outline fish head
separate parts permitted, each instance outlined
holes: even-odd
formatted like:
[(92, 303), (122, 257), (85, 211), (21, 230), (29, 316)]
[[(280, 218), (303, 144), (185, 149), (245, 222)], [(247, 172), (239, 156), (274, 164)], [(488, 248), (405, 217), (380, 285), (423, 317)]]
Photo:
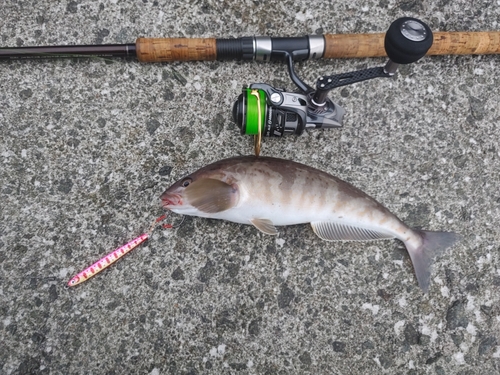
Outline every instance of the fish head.
[(203, 168), (177, 181), (164, 192), (160, 197), (164, 208), (180, 214), (210, 217), (211, 214), (227, 210), (236, 205), (239, 199), (239, 191), (236, 181), (226, 174), (219, 170)]
[(180, 180), (179, 180), (172, 185), (166, 190), (164, 192), (160, 197), (162, 204), (163, 208), (169, 209), (182, 208), (183, 204), (184, 204), (183, 195), (186, 187), (191, 183), (192, 179), (186, 177)]

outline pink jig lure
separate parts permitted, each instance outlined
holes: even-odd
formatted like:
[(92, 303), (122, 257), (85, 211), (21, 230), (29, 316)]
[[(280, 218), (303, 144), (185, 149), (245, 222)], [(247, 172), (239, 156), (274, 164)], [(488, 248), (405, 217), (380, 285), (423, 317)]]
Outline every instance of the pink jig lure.
[(149, 233), (144, 233), (126, 244), (115, 250), (73, 277), (68, 283), (67, 286), (75, 286), (87, 280), (93, 276), (100, 272), (112, 264), (122, 257), (145, 241), (149, 238)]
[[(149, 231), (143, 234), (117, 249), (107, 255), (81, 272), (76, 275), (66, 284), (71, 287), (79, 284), (94, 276), (115, 262), (149, 238), (149, 233), (153, 231), (155, 225), (165, 219), (167, 215), (163, 215), (154, 221), (149, 230)], [(174, 227), (170, 224), (163, 224), (163, 228), (167, 229)]]

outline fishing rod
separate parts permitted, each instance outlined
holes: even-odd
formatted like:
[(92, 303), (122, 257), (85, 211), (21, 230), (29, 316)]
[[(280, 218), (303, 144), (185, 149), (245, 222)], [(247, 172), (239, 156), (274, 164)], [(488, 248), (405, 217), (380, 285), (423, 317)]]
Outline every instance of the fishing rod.
[[(33, 59), (76, 57), (137, 58), (141, 62), (162, 62), (212, 60), (231, 60), (235, 59), (265, 61), (283, 61), (282, 51), (288, 51), (295, 60), (317, 59), (382, 57), (387, 55), (384, 45), (385, 33), (373, 33), (369, 34), (338, 34), (310, 35), (299, 37), (279, 37), (257, 36), (228, 39), (204, 38), (138, 38), (135, 43), (127, 44), (36, 46), (32, 47), (0, 47), (0, 60)], [(434, 42), (428, 51), (427, 55), (500, 54), (500, 31), (472, 32), (434, 32)]]
[[(279, 37), (259, 36), (230, 39), (200, 38), (138, 38), (134, 44), (16, 47), (12, 48), (0, 48), (0, 60), (90, 57), (123, 58), (135, 58), (141, 62), (161, 62), (211, 60), (237, 60), (280, 61), (287, 64), (289, 75), (296, 87), (295, 92), (288, 92), (265, 83), (254, 83), (244, 88), (233, 106), (233, 118), (243, 134), (255, 135), (255, 154), (259, 154), (262, 137), (280, 137), (287, 134), (301, 135), (306, 129), (342, 128), (345, 110), (328, 97), (329, 92), (335, 88), (375, 78), (393, 77), (399, 65), (416, 62), (425, 55), (437, 55), (500, 54), (500, 31), (472, 32), (432, 32), (428, 25), (416, 18), (404, 17), (393, 22), (386, 33), (360, 34), (340, 34), (310, 35), (299, 37)], [(294, 62), (322, 58), (361, 58), (389, 56), (386, 65), (352, 72), (320, 77), (314, 89), (301, 80), (294, 71)]]

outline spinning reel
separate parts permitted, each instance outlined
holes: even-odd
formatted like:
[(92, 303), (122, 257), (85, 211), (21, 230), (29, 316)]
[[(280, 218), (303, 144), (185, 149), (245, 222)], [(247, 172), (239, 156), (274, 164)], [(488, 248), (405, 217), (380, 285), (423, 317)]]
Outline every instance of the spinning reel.
[[(260, 44), (269, 47), (258, 50), (259, 44), (257, 42), (257, 53), (263, 54), (265, 59), (286, 61), (290, 77), (299, 90), (295, 92), (288, 92), (264, 83), (254, 83), (244, 88), (233, 106), (233, 118), (243, 134), (255, 135), (255, 152), (257, 156), (260, 151), (261, 137), (279, 137), (289, 134), (301, 135), (305, 129), (315, 129), (338, 128), (342, 127), (345, 110), (328, 97), (329, 92), (335, 88), (379, 77), (392, 77), (400, 64), (407, 64), (417, 61), (427, 53), (433, 42), (432, 32), (426, 24), (419, 20), (413, 18), (405, 17), (394, 21), (390, 26), (385, 36), (384, 45), (386, 53), (389, 59), (385, 66), (321, 77), (317, 80), (315, 89), (303, 82), (294, 71), (293, 61), (302, 60), (308, 57), (303, 50), (294, 49), (293, 45), (281, 45), (279, 49), (273, 49), (275, 40)], [(313, 50), (313, 46), (309, 46), (308, 51)], [(309, 43), (313, 42), (310, 38)]]

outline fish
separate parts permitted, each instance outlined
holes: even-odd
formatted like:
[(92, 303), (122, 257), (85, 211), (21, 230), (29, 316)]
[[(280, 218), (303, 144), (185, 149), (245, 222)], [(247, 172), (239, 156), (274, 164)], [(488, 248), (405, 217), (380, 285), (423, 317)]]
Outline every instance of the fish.
[(380, 203), (353, 185), (325, 172), (303, 164), (289, 160), (270, 157), (240, 156), (218, 161), (208, 165), (182, 178), (170, 186), (160, 197), (163, 208), (179, 214), (199, 217), (225, 220), (237, 223), (252, 225), (265, 234), (274, 235), (278, 234), (276, 227), (309, 223), (317, 236), (326, 241), (364, 241), (388, 239), (397, 239), (403, 242), (411, 259), (418, 283), (423, 292), (427, 293), (429, 289), (432, 264), (435, 258), (460, 240), (460, 235), (452, 232), (429, 231), (410, 228)]

